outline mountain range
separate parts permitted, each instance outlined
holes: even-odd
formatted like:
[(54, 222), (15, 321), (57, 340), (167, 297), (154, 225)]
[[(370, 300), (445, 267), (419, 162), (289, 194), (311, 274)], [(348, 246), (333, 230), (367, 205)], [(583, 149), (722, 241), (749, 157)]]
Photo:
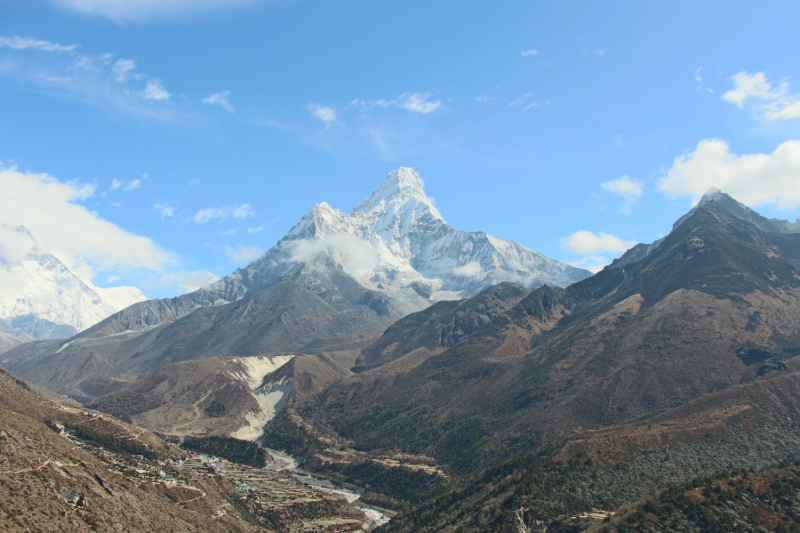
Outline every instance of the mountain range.
[(427, 195), (417, 174), (407, 167), (393, 172), (348, 215), (323, 204), (315, 205), (283, 239), (251, 264), (200, 290), (172, 299), (141, 301), (67, 340), (30, 346), (4, 355), (3, 364), (32, 382), (84, 402), (114, 391), (166, 365), (182, 361), (210, 357), (248, 357), (303, 351), (329, 344), (339, 345), (377, 336), (399, 318), (438, 302), (469, 297), (498, 282), (509, 280), (535, 287), (546, 283), (564, 286), (589, 276), (589, 272), (547, 258), (523, 246), (482, 233), (457, 231), (446, 224)]
[[(528, 292), (498, 286), (456, 306), (444, 302), (394, 323), (378, 342), (363, 350), (354, 370), (369, 369), (336, 383), (299, 408), (300, 415), (353, 441), (356, 447), (400, 448), (409, 453), (424, 453), (470, 471), (485, 460), (503, 458), (577, 432), (618, 424), (687, 402), (704, 395), (796, 368), (800, 365), (800, 233), (767, 232), (728, 209), (732, 202), (760, 223), (763, 219), (726, 195), (713, 190), (688, 216), (680, 220), (669, 235), (653, 245), (635, 247), (598, 274), (565, 288), (544, 286)], [(505, 292), (508, 308), (489, 320), (484, 319), (483, 302)], [(473, 321), (486, 323), (453, 342), (447, 333), (455, 324)], [(472, 452), (464, 456), (465, 443)]]
[[(660, 241), (635, 246), (594, 276), (547, 259), (520, 246), (479, 233), (458, 232), (444, 223), (412, 170), (400, 168), (348, 215), (318, 204), (278, 244), (253, 263), (210, 286), (177, 298), (137, 303), (69, 339), (37, 340), (4, 353), (2, 365), (35, 384), (172, 439), (238, 437), (300, 457), (305, 469), (364, 492), (361, 501), (402, 510), (382, 531), (517, 531), (514, 521), (544, 521), (554, 531), (600, 530), (604, 525), (579, 515), (583, 512), (637, 504), (651, 492), (681, 486), (697, 476), (735, 477), (800, 455), (800, 224), (766, 218), (713, 188)], [(621, 532), (625, 524), (605, 513), (595, 513)], [(650, 524), (654, 517), (622, 510), (622, 514)]]

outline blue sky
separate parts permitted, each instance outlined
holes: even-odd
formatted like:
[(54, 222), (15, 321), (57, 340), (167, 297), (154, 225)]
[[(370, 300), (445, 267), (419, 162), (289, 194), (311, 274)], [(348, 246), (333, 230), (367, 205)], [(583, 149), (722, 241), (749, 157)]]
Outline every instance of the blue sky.
[(635, 242), (649, 242), (663, 235), (709, 185), (716, 185), (767, 216), (794, 219), (800, 215), (800, 36), (800, 5), (795, 2), (547, 2), (240, 0), (4, 0), (0, 13), (0, 181), (0, 223), (28, 225), (36, 237), (98, 286), (133, 284), (153, 298), (177, 294), (233, 271), (275, 244), (314, 203), (325, 201), (347, 213), (395, 167), (415, 167), (446, 221), (458, 229), (483, 231), (522, 244), (553, 258), (585, 266), (605, 264)]

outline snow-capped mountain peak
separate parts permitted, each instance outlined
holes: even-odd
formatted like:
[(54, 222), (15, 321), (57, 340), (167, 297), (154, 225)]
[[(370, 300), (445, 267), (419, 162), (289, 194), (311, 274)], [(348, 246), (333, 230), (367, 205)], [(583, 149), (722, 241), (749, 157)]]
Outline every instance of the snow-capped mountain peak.
[(588, 272), (549, 259), (523, 246), (479, 232), (463, 232), (448, 226), (424, 190), (423, 184), (414, 169), (402, 167), (390, 173), (367, 198), (358, 203), (349, 215), (323, 202), (312, 207), (278, 245), (243, 270), (242, 278), (250, 291), (268, 285), (295, 265), (322, 255), (340, 266), (366, 288), (383, 293), (391, 300), (400, 315), (422, 309), (436, 301), (456, 299), (471, 296), (493, 284), (510, 280), (530, 287), (545, 284), (564, 286), (588, 276)]
[[(388, 303), (394, 313), (401, 316), (423, 309), (438, 301), (470, 297), (492, 285), (506, 281), (535, 288), (544, 284), (563, 287), (590, 276), (590, 272), (548, 258), (524, 246), (479, 232), (460, 231), (448, 225), (425, 193), (422, 181), (412, 168), (402, 167), (390, 173), (367, 198), (363, 200), (348, 214), (323, 202), (314, 205), (278, 243), (250, 264), (208, 286), (177, 298), (158, 313), (148, 313), (149, 302), (131, 310), (127, 316), (136, 318), (135, 324), (126, 318), (118, 326), (138, 328), (158, 324), (163, 320), (180, 318), (200, 307), (230, 303), (257, 292), (288, 274), (299, 264), (306, 264), (306, 274), (324, 279), (332, 268), (340, 268), (360, 285)], [(325, 283), (318, 283), (320, 290), (324, 292)]]
[(59, 259), (44, 249), (24, 226), (9, 227), (2, 224), (0, 228), (0, 317), (14, 326), (37, 338), (46, 338), (50, 336), (68, 336), (87, 328), (114, 313), (132, 304), (146, 300), (145, 296), (136, 287), (97, 288), (91, 282), (83, 280), (74, 273)]
[(357, 204), (354, 208), (353, 213), (375, 214), (382, 213), (396, 213), (399, 206), (403, 206), (403, 211), (415, 213), (415, 218), (428, 213), (434, 218), (444, 222), (443, 218), (431, 201), (425, 194), (423, 184), (417, 173), (413, 169), (406, 167), (402, 167), (390, 173), (382, 183), (375, 189), (371, 195)]

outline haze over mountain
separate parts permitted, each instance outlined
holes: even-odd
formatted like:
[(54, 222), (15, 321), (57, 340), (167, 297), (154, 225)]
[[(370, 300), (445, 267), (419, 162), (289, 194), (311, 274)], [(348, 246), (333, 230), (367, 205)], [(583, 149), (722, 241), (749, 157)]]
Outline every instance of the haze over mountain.
[(69, 337), (134, 303), (147, 300), (141, 291), (134, 287), (98, 288), (75, 274), (58, 258), (42, 248), (31, 233), (23, 226), (10, 227), (2, 226), (0, 232), (0, 317), (14, 329), (38, 339)]
[(248, 357), (301, 351), (311, 347), (352, 342), (367, 336), (377, 336), (397, 319), (439, 301), (470, 297), (497, 282), (510, 279), (529, 286), (548, 284), (563, 286), (589, 276), (589, 272), (547, 258), (520, 245), (479, 232), (461, 232), (448, 226), (424, 192), (422, 183), (412, 169), (401, 168), (391, 173), (349, 216), (322, 203), (312, 207), (280, 242), (251, 264), (202, 289), (171, 299), (145, 301), (131, 306), (70, 339), (54, 345), (31, 345), (4, 355), (4, 365), (32, 382), (82, 401), (97, 398), (170, 363), (206, 357)]

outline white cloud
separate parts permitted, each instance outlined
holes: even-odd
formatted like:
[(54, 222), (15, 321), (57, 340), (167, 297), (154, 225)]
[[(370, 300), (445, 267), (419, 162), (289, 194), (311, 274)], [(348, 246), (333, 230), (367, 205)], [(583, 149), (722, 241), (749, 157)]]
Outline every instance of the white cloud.
[(319, 254), (324, 253), (340, 263), (347, 272), (352, 273), (375, 266), (380, 260), (378, 253), (353, 234), (333, 234), (324, 239), (310, 239), (287, 241), (283, 243), (283, 247), (289, 251), (290, 255), (288, 261), (294, 263), (309, 261)]
[(252, 235), (260, 232), (265, 228), (265, 224), (260, 225), (262, 226), (249, 228), (248, 227), (247, 232), (248, 234)]
[(115, 74), (115, 78), (118, 82), (122, 83), (126, 82), (129, 78), (132, 71), (136, 68), (136, 64), (133, 60), (123, 59), (118, 59), (112, 68), (112, 72)]
[(429, 101), (431, 94), (430, 92), (421, 93), (415, 92), (404, 92), (398, 98), (391, 100), (380, 99), (372, 102), (359, 102), (362, 104), (386, 108), (391, 107), (396, 107), (411, 112), (426, 114), (432, 113), (442, 108), (441, 100)]
[(479, 262), (475, 261), (471, 261), (463, 265), (453, 268), (453, 274), (457, 276), (470, 277), (470, 278), (475, 277), (479, 275), (483, 272), (483, 268)]
[(527, 49), (529, 50), (525, 50), (521, 51), (521, 55), (524, 57), (530, 56), (534, 56), (539, 55), (539, 53), (537, 49)]
[(170, 203), (165, 201), (164, 203), (158, 202), (152, 208), (158, 211), (162, 220), (168, 218), (175, 216), (177, 208), (168, 204)]
[(337, 116), (335, 106), (333, 107), (325, 106), (313, 103), (310, 103), (304, 107), (311, 113), (312, 117), (323, 122), (328, 126), (336, 122)]
[(91, 279), (95, 270), (122, 272), (139, 268), (160, 271), (175, 260), (175, 256), (159, 247), (148, 238), (132, 234), (105, 220), (79, 203), (93, 196), (96, 186), (73, 181), (63, 182), (45, 174), (21, 173), (14, 169), (0, 171), (0, 222), (9, 226), (25, 225), (45, 249), (57, 256), (69, 267), (87, 279)]
[(716, 187), (740, 201), (751, 206), (774, 204), (783, 209), (800, 206), (800, 140), (790, 140), (783, 143), (771, 154), (753, 154), (741, 155), (731, 154), (727, 142), (716, 139), (708, 139), (700, 142), (692, 154), (675, 158), (673, 165), (659, 185), (660, 191), (673, 197), (688, 196), (696, 203), (709, 188)]
[(403, 93), (398, 99), (396, 105), (400, 108), (412, 112), (427, 114), (431, 113), (441, 108), (441, 101), (438, 100), (434, 102), (428, 101), (431, 95), (430, 93)]
[(578, 254), (587, 255), (597, 255), (605, 252), (618, 253), (622, 253), (636, 244), (636, 241), (624, 241), (618, 237), (602, 232), (598, 235), (586, 230), (582, 230), (562, 239), (561, 244), (562, 248)]
[(183, 13), (206, 11), (218, 7), (226, 7), (234, 5), (247, 5), (258, 0), (54, 0), (65, 7), (77, 10), (86, 13), (106, 17), (116, 22), (133, 21), (145, 21), (155, 17), (172, 16), (179, 15)]
[(588, 270), (594, 274), (600, 271), (612, 261), (603, 256), (586, 256), (578, 261), (570, 263), (569, 265)]
[(483, 103), (491, 101), (493, 99), (491, 96), (485, 95), (481, 95), (483, 96), (479, 96), (475, 97), (475, 101)]
[[(140, 188), (142, 184), (142, 179), (138, 179), (131, 180), (127, 182), (120, 180), (116, 178), (113, 178), (109, 191), (121, 189), (126, 192), (129, 192), (136, 189)], [(146, 173), (143, 178), (146, 179), (147, 175)]]
[(223, 248), (228, 256), (235, 262), (241, 262), (251, 260), (259, 256), (261, 252), (257, 246), (248, 247), (241, 244), (237, 244), (235, 249), (227, 245), (223, 246)]
[(201, 102), (208, 105), (218, 105), (228, 112), (233, 114), (234, 109), (228, 97), (231, 91), (224, 91), (222, 92), (213, 94), (203, 99)]
[(195, 178), (191, 180), (191, 181), (188, 185), (189, 188), (201, 183), (201, 179), (197, 178)]
[(603, 56), (606, 54), (607, 50), (605, 49), (596, 49), (598, 50), (593, 50), (593, 52), (592, 53), (599, 56)]
[(524, 104), (527, 99), (533, 95), (530, 93), (526, 93), (509, 103), (509, 107)]
[(22, 38), (18, 36), (10, 37), (4, 37), (0, 36), (0, 46), (2, 46), (18, 50), (32, 49), (50, 52), (74, 52), (78, 45), (72, 45), (64, 46), (59, 44), (46, 41), (29, 38)]
[(522, 110), (522, 112), (525, 112), (531, 109), (536, 108), (539, 106), (539, 103), (535, 101), (525, 106)]
[(145, 88), (142, 94), (143, 98), (151, 100), (162, 101), (170, 99), (171, 95), (163, 86), (160, 80), (154, 79), (146, 82)]
[(137, 189), (141, 187), (141, 179), (135, 179), (130, 181), (124, 186), (123, 191), (129, 192), (130, 191)]
[(619, 211), (624, 214), (629, 214), (633, 203), (637, 201), (643, 194), (642, 182), (632, 180), (626, 175), (617, 180), (602, 183), (601, 186), (612, 193), (625, 199), (625, 203)]
[(207, 286), (219, 280), (219, 277), (210, 272), (202, 270), (192, 272), (182, 271), (170, 273), (148, 282), (147, 286), (152, 289), (161, 289), (178, 287), (181, 293), (192, 292), (196, 290)]
[(751, 99), (764, 100), (768, 103), (754, 107), (765, 120), (784, 120), (800, 118), (800, 95), (788, 93), (790, 87), (788, 82), (781, 83), (779, 87), (773, 88), (771, 83), (767, 81), (766, 76), (761, 72), (751, 75), (741, 72), (729, 78), (734, 82), (734, 89), (723, 94), (722, 99), (735, 104), (742, 108), (747, 100)]
[(695, 79), (697, 82), (696, 92), (701, 93), (715, 93), (715, 91), (705, 85), (703, 77), (702, 78), (701, 73), (703, 66), (696, 69), (695, 75)]
[(208, 208), (200, 210), (192, 219), (195, 223), (203, 223), (216, 218), (224, 219), (227, 218), (234, 218), (240, 220), (242, 220), (255, 214), (255, 212), (249, 204), (243, 204), (238, 206), (235, 205), (216, 208)]

